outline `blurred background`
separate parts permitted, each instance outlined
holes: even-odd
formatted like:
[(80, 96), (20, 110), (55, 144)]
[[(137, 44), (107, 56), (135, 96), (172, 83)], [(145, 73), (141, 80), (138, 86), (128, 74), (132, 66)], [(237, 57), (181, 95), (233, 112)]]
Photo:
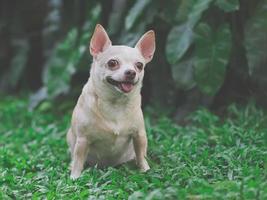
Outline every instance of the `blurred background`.
[(167, 110), (170, 115), (178, 122), (182, 121), (186, 115), (201, 105), (216, 111), (222, 111), (231, 102), (242, 103), (253, 100), (259, 105), (263, 106), (267, 105), (267, 11), (267, 0), (167, 0), (111, 0), (107, 1), (85, 0), (68, 1), (64, 0), (0, 0), (0, 97), (7, 95), (25, 96), (29, 97), (29, 108), (34, 109), (43, 102), (63, 102), (68, 99), (75, 102), (79, 95), (82, 87), (88, 79), (91, 59), (88, 49), (88, 45), (96, 23), (103, 24), (114, 44), (123, 44), (133, 46), (144, 32), (152, 28), (156, 31), (157, 49), (153, 61), (147, 66), (142, 94), (143, 98), (143, 106), (149, 105)]

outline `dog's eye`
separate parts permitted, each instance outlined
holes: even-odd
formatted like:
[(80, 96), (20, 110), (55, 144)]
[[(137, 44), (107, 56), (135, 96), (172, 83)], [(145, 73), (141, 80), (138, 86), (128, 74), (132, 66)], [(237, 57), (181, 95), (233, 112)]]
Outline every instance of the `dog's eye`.
[(143, 67), (143, 64), (140, 62), (138, 62), (135, 64), (138, 70), (141, 71), (142, 71)]
[(119, 66), (119, 62), (116, 60), (112, 59), (110, 60), (109, 60), (107, 64), (110, 69), (114, 69), (118, 67)]

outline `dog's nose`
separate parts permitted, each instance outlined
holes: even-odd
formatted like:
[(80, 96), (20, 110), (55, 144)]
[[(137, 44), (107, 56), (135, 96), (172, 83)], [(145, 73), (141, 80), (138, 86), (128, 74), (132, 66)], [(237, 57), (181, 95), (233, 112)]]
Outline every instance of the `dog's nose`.
[(136, 75), (136, 72), (133, 70), (128, 70), (124, 72), (126, 73), (125, 74), (126, 78), (130, 79), (134, 79)]

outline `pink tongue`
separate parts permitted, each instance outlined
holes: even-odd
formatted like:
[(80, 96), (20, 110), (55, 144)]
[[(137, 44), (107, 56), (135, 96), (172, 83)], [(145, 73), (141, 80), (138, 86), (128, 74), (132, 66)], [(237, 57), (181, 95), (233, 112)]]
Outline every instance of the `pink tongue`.
[(122, 91), (127, 93), (130, 92), (132, 90), (133, 86), (132, 84), (128, 83), (121, 83), (121, 89), (124, 90)]

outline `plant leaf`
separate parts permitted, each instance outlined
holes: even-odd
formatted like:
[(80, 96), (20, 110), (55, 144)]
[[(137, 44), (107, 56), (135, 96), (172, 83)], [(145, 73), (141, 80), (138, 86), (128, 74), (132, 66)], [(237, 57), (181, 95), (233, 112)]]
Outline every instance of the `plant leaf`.
[(192, 30), (201, 17), (203, 12), (209, 8), (209, 4), (213, 1), (211, 0), (197, 0), (188, 11), (187, 16), (187, 20), (184, 24), (173, 27), (170, 32), (167, 38), (166, 53), (167, 59), (170, 64), (174, 64), (181, 59), (192, 43), (193, 41), (193, 32)]
[(238, 10), (239, 10), (240, 5), (239, 4), (239, 0), (216, 0), (215, 5), (216, 5), (221, 9), (226, 12), (232, 12)]
[(37, 92), (30, 97), (30, 109), (34, 109), (40, 102), (46, 99), (52, 99), (60, 95), (68, 92), (70, 88), (70, 83), (72, 76), (76, 71), (78, 64), (80, 63), (86, 52), (87, 47), (89, 39), (94, 30), (95, 25), (99, 18), (101, 11), (100, 5), (96, 5), (95, 7), (90, 10), (87, 17), (91, 20), (84, 23), (81, 31), (81, 35), (79, 38), (78, 30), (74, 28), (71, 30), (69, 32), (63, 41), (55, 48), (48, 61), (42, 75), (43, 82), (44, 86)]
[(193, 57), (189, 57), (189, 58), (182, 60), (176, 64), (172, 65), (171, 68), (172, 72), (172, 76), (176, 84), (177, 88), (181, 89), (186, 90), (192, 89), (196, 84), (195, 80), (194, 79), (194, 72), (193, 74), (194, 69), (193, 67), (194, 59)]
[(181, 1), (177, 10), (177, 14), (176, 14), (175, 18), (177, 22), (182, 23), (186, 22), (188, 18), (188, 14), (190, 13), (195, 2), (195, 0), (181, 0)]
[(206, 11), (209, 7), (210, 3), (214, 0), (194, 0), (196, 1), (193, 5), (191, 11), (190, 13), (189, 11), (188, 18), (188, 22), (191, 27), (194, 27), (196, 24), (200, 19), (204, 11)]
[(130, 46), (134, 46), (136, 43), (144, 33), (145, 32), (146, 22), (144, 21), (139, 23), (130, 30), (124, 30), (121, 32), (121, 36), (119, 40), (120, 43), (123, 44)]
[(47, 88), (47, 92), (49, 96), (53, 98), (60, 94), (65, 93), (67, 92), (69, 88), (69, 84), (71, 76), (75, 71), (74, 64), (77, 64), (76, 63), (73, 59), (75, 52), (75, 47), (78, 37), (78, 32), (76, 29), (72, 29), (68, 34), (63, 42), (58, 45), (47, 64), (48, 66), (44, 72), (43, 76), (43, 80), (44, 84)]
[(133, 7), (130, 10), (126, 18), (125, 23), (126, 30), (127, 30), (131, 29), (137, 20), (141, 15), (145, 13), (144, 11), (145, 9), (151, 1), (152, 0), (137, 0)]
[(173, 27), (168, 36), (167, 40), (166, 53), (167, 59), (170, 64), (175, 64), (185, 53), (193, 41), (193, 32), (191, 27), (186, 24), (182, 24), (184, 25), (181, 25)]
[(90, 35), (92, 34), (95, 25), (99, 17), (101, 10), (100, 6), (98, 5), (91, 10), (90, 10), (88, 18), (92, 19), (85, 23), (82, 31), (82, 35), (79, 40), (78, 33), (77, 29), (72, 29), (68, 34), (63, 42), (59, 44), (55, 51), (54, 55), (51, 58), (48, 63), (48, 67), (43, 76), (44, 84), (47, 88), (47, 92), (50, 98), (53, 98), (61, 94), (67, 93), (70, 87), (70, 81), (73, 74), (75, 73), (77, 65), (86, 51)]
[(267, 48), (267, 0), (263, 0), (258, 6), (255, 13), (245, 26), (245, 38), (244, 43), (246, 50), (249, 70), (249, 74), (256, 80), (262, 82), (263, 82), (265, 86), (267, 83), (266, 77), (267, 75), (266, 64), (267, 66), (267, 55), (266, 57)]
[(18, 82), (23, 74), (23, 72), (26, 66), (28, 57), (29, 49), (29, 42), (26, 40), (15, 40), (13, 43), (15, 51), (15, 55), (12, 60), (11, 62), (9, 71), (7, 77), (6, 84), (10, 85), (11, 88), (15, 88), (18, 83)]
[(231, 46), (231, 33), (228, 25), (223, 25), (214, 33), (210, 26), (204, 23), (198, 25), (196, 32), (196, 47), (195, 52), (196, 56), (194, 64), (195, 72), (194, 70), (195, 79), (199, 88), (202, 92), (212, 96), (217, 92), (223, 83), (227, 64), (228, 64)]

